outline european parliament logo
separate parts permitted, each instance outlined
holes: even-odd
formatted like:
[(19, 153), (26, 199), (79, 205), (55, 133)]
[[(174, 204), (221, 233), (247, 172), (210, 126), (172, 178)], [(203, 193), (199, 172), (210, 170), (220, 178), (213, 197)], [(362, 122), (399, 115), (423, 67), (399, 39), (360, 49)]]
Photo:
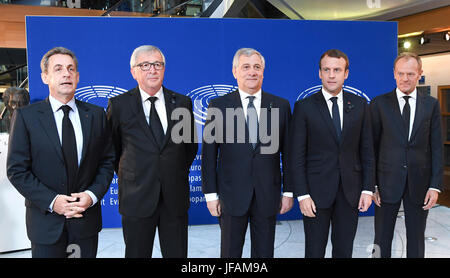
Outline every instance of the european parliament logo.
[(209, 105), (209, 101), (214, 98), (225, 95), (238, 89), (238, 87), (233, 85), (213, 84), (215, 85), (211, 85), (203, 86), (193, 90), (186, 95), (192, 98), (193, 106), (193, 111), (196, 123), (201, 124), (199, 125), (204, 125), (206, 120), (207, 114), (207, 109)]
[(92, 85), (94, 86), (89, 86), (78, 88), (75, 93), (75, 98), (79, 100), (94, 104), (105, 108), (107, 107), (108, 99), (115, 96), (119, 95), (128, 91), (128, 90), (121, 88), (113, 86), (99, 85)]
[[(322, 87), (322, 85), (316, 85), (305, 90), (300, 93), (297, 98), (296, 101), (306, 98), (315, 93), (319, 91)], [(370, 103), (370, 98), (364, 93), (360, 90), (356, 88), (350, 86), (344, 85), (342, 89), (348, 92), (360, 96), (366, 99), (368, 103), (369, 101)]]

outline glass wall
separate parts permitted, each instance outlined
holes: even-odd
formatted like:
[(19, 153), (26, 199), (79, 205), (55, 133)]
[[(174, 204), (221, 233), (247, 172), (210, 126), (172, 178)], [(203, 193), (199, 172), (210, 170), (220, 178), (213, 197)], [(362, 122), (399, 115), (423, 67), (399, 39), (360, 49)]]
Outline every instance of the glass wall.
[(32, 5), (33, 6), (61, 7), (81, 9), (85, 9), (102, 10), (110, 12), (115, 11), (139, 13), (151, 14), (155, 16), (159, 15), (178, 16), (186, 16), (191, 17), (200, 16), (203, 11), (206, 10), (213, 0), (193, 0), (189, 1), (183, 0), (108, 0), (104, 1), (96, 0), (0, 0), (0, 4)]

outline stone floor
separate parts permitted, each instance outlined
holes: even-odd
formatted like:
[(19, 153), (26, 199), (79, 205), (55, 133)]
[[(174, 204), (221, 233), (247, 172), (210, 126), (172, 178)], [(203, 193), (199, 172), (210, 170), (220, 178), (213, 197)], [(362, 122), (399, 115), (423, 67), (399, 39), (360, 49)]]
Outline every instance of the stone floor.
[[(426, 234), (427, 238), (426, 243), (426, 258), (450, 258), (450, 208), (443, 206), (436, 206), (430, 210), (427, 225)], [(304, 239), (303, 224), (301, 220), (278, 222), (276, 227), (275, 258), (300, 258), (304, 257), (304, 249), (305, 243)], [(218, 225), (197, 225), (193, 226), (189, 226), (189, 241), (188, 258), (215, 258), (219, 257), (220, 251), (220, 230)], [(103, 229), (99, 235), (99, 239), (98, 258), (123, 258), (125, 249), (122, 232), (122, 228), (114, 229)], [(365, 258), (369, 257), (371, 253), (374, 233), (373, 225), (374, 221), (373, 216), (367, 216), (365, 217), (360, 217), (358, 229), (354, 245), (353, 257), (358, 258)], [(404, 220), (400, 211), (395, 230), (393, 245), (392, 257), (401, 258), (406, 257), (406, 238)], [(27, 258), (31, 257), (31, 250), (22, 251), (0, 254), (0, 258)], [(250, 238), (248, 232), (243, 253), (243, 257), (249, 257), (250, 253)], [(158, 239), (156, 237), (154, 246), (153, 257), (161, 258)], [(326, 257), (331, 257), (331, 243), (329, 242), (327, 249)]]

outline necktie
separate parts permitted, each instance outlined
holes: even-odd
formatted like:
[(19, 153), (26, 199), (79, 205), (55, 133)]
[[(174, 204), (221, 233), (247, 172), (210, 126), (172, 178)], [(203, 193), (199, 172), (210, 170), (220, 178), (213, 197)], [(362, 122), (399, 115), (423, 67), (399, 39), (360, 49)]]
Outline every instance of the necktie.
[(159, 117), (155, 106), (155, 103), (158, 98), (153, 96), (148, 98), (149, 99), (151, 103), (150, 116), (149, 125), (150, 123), (150, 128), (156, 141), (160, 147), (162, 146), (164, 139), (164, 131)]
[(332, 109), (332, 117), (333, 123), (335, 127), (337, 134), (338, 140), (340, 140), (342, 131), (341, 132), (341, 127), (339, 110), (337, 102), (337, 97), (331, 97), (330, 101), (331, 100), (333, 104)]
[(68, 193), (76, 192), (75, 188), (76, 176), (77, 171), (78, 167), (77, 148), (75, 134), (73, 126), (69, 117), (69, 112), (72, 110), (70, 106), (66, 105), (62, 105), (60, 109), (64, 112), (64, 116), (62, 122), (62, 149), (65, 162), (67, 175)]
[(255, 149), (258, 138), (258, 118), (256, 109), (253, 103), (255, 96), (248, 96), (249, 102), (247, 106), (247, 123), (249, 131), (249, 141), (252, 145), (254, 150)]
[(406, 127), (407, 137), (409, 139), (410, 120), (410, 109), (409, 100), (410, 96), (406, 96), (402, 97), (405, 99), (405, 104), (403, 108), (402, 115), (402, 117), (404, 121)]

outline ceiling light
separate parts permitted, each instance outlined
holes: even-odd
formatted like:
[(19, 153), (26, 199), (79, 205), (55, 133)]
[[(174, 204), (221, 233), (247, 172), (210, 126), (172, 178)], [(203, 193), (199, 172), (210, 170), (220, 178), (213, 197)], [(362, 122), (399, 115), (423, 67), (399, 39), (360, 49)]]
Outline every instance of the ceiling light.
[(404, 41), (403, 46), (403, 48), (408, 49), (411, 47), (411, 42), (409, 41)]
[(426, 36), (421, 36), (419, 41), (421, 45), (423, 45), (430, 42), (430, 39), (425, 37)]

